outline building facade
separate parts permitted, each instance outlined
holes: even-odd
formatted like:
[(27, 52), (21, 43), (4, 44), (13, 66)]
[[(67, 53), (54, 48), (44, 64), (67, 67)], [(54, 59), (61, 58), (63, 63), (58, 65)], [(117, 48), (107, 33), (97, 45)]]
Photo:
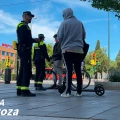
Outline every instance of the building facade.
[(9, 56), (11, 63), (11, 68), (14, 69), (16, 62), (16, 53), (18, 52), (11, 47), (5, 46), (0, 46), (0, 60), (3, 64), (5, 62), (8, 56)]

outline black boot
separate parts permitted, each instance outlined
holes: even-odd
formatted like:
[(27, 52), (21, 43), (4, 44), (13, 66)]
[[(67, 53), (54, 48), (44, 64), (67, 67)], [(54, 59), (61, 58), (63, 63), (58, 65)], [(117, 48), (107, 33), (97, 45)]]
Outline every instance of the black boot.
[(21, 89), (17, 89), (17, 96), (21, 96)]
[(35, 97), (37, 95), (33, 93), (32, 93), (28, 90), (22, 90), (21, 93), (22, 96), (25, 97)]

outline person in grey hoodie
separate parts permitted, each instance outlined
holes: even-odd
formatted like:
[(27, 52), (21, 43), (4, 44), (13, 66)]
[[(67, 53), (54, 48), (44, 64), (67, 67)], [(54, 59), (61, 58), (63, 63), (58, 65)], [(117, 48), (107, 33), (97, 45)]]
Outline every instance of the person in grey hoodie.
[(65, 92), (60, 95), (63, 97), (70, 97), (71, 95), (71, 89), (72, 77), (72, 73), (73, 67), (74, 67), (77, 77), (77, 92), (74, 94), (77, 96), (81, 96), (82, 90), (82, 82), (81, 67), (82, 57), (84, 52), (83, 49), (84, 45), (84, 41), (83, 40), (85, 39), (86, 35), (84, 27), (81, 21), (80, 21), (74, 16), (73, 11), (71, 8), (66, 8), (68, 9), (63, 10), (63, 16), (64, 20), (61, 24), (58, 30), (57, 36), (58, 34), (58, 39), (61, 45), (61, 49), (63, 54), (63, 57), (66, 69), (66, 88)]

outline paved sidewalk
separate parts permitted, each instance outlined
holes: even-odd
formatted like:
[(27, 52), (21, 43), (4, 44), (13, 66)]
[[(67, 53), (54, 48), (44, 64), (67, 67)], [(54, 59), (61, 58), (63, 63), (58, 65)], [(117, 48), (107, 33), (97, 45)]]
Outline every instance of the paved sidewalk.
[(0, 113), (1, 115), (1, 111), (6, 112), (2, 110), (6, 109), (8, 112), (10, 108), (11, 109), (16, 110), (14, 109), (19, 109), (19, 115), (17, 116), (0, 116), (0, 120), (120, 120), (120, 91), (106, 91), (104, 95), (100, 97), (101, 96), (97, 96), (94, 92), (83, 92), (83, 96), (81, 97), (77, 97), (73, 96), (74, 92), (72, 92), (72, 97), (68, 98), (62, 98), (58, 92), (57, 90), (49, 90), (42, 92), (44, 91), (35, 91), (33, 85), (32, 83), (30, 87), (30, 88), (32, 92), (36, 93), (38, 95), (35, 97), (17, 97), (16, 94), (15, 87), (15, 83), (8, 84), (0, 83), (0, 102), (4, 99), (5, 103), (3, 107), (0, 103)]

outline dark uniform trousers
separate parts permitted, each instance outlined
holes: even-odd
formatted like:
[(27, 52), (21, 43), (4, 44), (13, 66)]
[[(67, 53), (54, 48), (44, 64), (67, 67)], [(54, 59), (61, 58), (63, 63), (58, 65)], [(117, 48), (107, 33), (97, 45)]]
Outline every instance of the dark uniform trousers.
[(18, 54), (20, 58), (20, 68), (18, 77), (17, 82), (17, 86), (18, 88), (16, 89), (19, 89), (19, 86), (22, 91), (27, 90), (29, 90), (30, 79), (32, 74), (32, 70), (30, 69), (32, 69), (31, 60), (31, 49), (27, 50), (21, 51), (18, 51)]
[(42, 59), (35, 59), (36, 72), (35, 81), (35, 87), (41, 87), (44, 79), (45, 77), (45, 59), (44, 58)]

